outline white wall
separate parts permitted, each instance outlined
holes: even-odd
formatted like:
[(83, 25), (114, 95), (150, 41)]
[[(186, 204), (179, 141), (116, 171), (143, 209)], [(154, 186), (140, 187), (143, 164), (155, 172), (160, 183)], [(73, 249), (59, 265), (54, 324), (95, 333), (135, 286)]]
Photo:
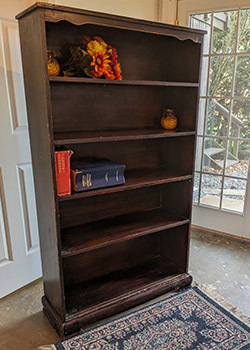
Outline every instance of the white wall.
[[(174, 24), (176, 9), (176, 0), (42, 0), (46, 2), (59, 5), (80, 8), (90, 10), (131, 17), (148, 20), (157, 21)], [(8, 0), (10, 1), (1, 0), (0, 2), (1, 8), (4, 7), (4, 11), (0, 13), (0, 17), (10, 19), (14, 19), (15, 15), (19, 13), (36, 2), (36, 0)]]
[(69, 6), (73, 7), (102, 12), (124, 16), (155, 21), (159, 21), (167, 23), (174, 23), (175, 17), (175, 12), (176, 0), (48, 0), (47, 2), (59, 5)]
[[(25, 9), (26, 8), (32, 5), (35, 1), (33, 0), (10, 0), (8, 1), (4, 0), (0, 0), (0, 18), (7, 18), (8, 20), (15, 19), (15, 15), (19, 13)], [(45, 0), (44, 2), (49, 2)]]
[(114, 0), (50, 0), (49, 3), (85, 9), (95, 11), (103, 12), (107, 13), (138, 18), (151, 20), (155, 20), (157, 16), (157, 0), (118, 0), (120, 1)]

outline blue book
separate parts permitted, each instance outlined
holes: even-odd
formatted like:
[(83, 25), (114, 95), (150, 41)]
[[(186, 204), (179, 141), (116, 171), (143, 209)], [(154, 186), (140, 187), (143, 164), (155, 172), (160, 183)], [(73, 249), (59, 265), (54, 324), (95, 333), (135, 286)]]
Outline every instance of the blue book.
[(77, 192), (113, 186), (120, 185), (125, 183), (124, 173), (125, 169), (125, 165), (114, 162), (110, 160), (104, 158), (100, 159), (94, 158), (90, 158), (88, 159), (84, 159), (77, 164), (71, 164), (71, 178), (72, 190)]

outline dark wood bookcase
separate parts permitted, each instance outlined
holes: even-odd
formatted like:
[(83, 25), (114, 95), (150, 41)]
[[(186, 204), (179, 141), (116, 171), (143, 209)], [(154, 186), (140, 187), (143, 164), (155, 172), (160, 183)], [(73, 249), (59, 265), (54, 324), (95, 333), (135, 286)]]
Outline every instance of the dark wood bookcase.
[[(185, 28), (42, 3), (38, 3), (18, 14), (33, 165), (42, 258), (44, 287), (44, 296), (42, 300), (45, 312), (58, 333), (63, 337), (76, 333), (91, 323), (124, 310), (171, 290), (189, 286), (192, 279), (187, 272), (194, 162), (194, 156), (199, 88), (200, 59), (204, 32)], [(123, 72), (123, 81), (59, 76), (49, 78), (47, 70), (47, 49), (59, 49), (66, 43), (80, 42), (84, 35), (92, 36), (98, 35), (117, 49)], [(54, 157), (55, 145), (63, 145), (73, 150), (75, 158), (92, 157), (105, 157), (126, 165), (126, 185), (76, 193), (62, 197), (57, 197)], [(165, 108), (173, 108), (178, 116), (178, 128), (173, 131), (164, 131), (159, 123)]]

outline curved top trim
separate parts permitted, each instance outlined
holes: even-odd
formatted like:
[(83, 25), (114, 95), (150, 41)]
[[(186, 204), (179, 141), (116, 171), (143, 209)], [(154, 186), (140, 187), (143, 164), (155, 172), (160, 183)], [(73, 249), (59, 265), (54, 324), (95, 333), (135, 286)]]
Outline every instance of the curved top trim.
[(122, 22), (124, 21), (129, 22), (136, 22), (143, 25), (147, 25), (159, 27), (167, 29), (173, 29), (177, 31), (192, 33), (197, 34), (202, 34), (202, 35), (206, 33), (206, 31), (179, 26), (157, 22), (146, 20), (138, 19), (122, 16), (112, 15), (105, 13), (98, 12), (69, 7), (52, 4), (49, 3), (37, 2), (23, 11), (18, 14), (15, 18), (19, 19), (25, 16), (38, 8), (46, 10), (60, 11), (77, 14), (88, 16), (92, 16), (110, 19), (114, 19), (118, 20)]

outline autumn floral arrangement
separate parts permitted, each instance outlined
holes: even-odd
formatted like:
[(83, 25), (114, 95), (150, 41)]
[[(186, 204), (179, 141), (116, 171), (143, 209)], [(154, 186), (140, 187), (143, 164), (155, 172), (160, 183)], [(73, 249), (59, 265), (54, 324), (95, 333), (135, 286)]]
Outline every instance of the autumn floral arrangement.
[(60, 62), (61, 70), (64, 76), (76, 76), (85, 77), (100, 78), (112, 80), (116, 79), (118, 80), (122, 80), (122, 75), (121, 66), (118, 61), (118, 57), (116, 49), (106, 43), (102, 38), (98, 36), (94, 36), (92, 40), (88, 37), (84, 36), (82, 43), (78, 47), (77, 45), (73, 46), (66, 47), (62, 49)]

